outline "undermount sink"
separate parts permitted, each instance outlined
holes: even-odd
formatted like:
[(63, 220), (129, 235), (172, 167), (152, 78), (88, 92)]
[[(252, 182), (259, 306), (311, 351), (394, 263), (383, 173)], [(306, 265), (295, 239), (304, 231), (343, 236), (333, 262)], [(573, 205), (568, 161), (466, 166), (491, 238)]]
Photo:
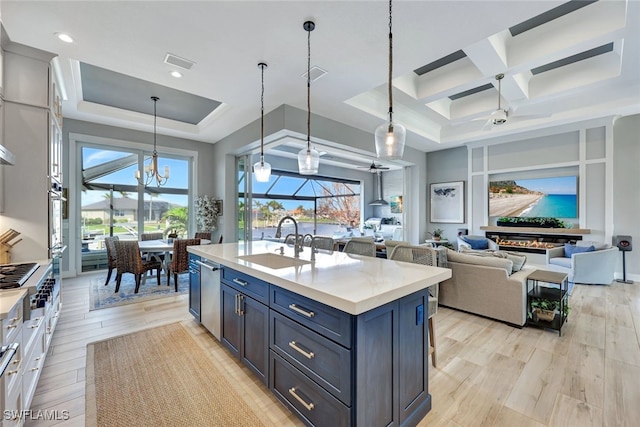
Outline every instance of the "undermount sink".
[(276, 269), (300, 266), (310, 264), (310, 261), (303, 260), (298, 258), (293, 258), (282, 255), (271, 253), (262, 253), (258, 254), (239, 256), (238, 259), (239, 259), (258, 264), (272, 269)]

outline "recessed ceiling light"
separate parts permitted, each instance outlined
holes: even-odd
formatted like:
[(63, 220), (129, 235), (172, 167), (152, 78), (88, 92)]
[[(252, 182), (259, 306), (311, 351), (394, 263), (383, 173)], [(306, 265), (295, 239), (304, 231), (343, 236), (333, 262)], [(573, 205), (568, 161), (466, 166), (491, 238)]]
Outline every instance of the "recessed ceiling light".
[(69, 43), (73, 43), (74, 41), (74, 40), (70, 35), (63, 33), (55, 33), (58, 38), (59, 39), (64, 42)]
[(182, 77), (182, 73), (179, 72), (174, 70), (175, 71), (170, 71), (170, 75), (176, 78), (180, 78)]

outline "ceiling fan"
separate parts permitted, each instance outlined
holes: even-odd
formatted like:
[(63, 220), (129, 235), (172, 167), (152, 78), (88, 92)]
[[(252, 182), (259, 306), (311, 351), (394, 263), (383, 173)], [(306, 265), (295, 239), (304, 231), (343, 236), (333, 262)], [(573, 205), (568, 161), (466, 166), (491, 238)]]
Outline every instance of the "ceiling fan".
[(495, 78), (498, 82), (498, 108), (491, 113), (488, 119), (482, 118), (473, 120), (486, 120), (482, 130), (491, 130), (493, 127), (502, 125), (511, 122), (537, 118), (549, 117), (551, 114), (533, 115), (515, 115), (515, 110), (511, 108), (502, 108), (501, 103), (501, 82), (505, 75), (502, 73), (495, 75)]
[(358, 166), (359, 169), (367, 169), (370, 173), (374, 173), (385, 170), (389, 170), (391, 168), (377, 164), (374, 162), (372, 162), (371, 165), (367, 166)]

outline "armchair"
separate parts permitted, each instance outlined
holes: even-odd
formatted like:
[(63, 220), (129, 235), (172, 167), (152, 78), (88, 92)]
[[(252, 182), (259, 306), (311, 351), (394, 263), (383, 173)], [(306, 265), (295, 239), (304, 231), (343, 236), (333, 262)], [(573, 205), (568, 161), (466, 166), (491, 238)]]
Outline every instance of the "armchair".
[(547, 250), (546, 257), (547, 267), (551, 270), (568, 273), (568, 281), (573, 283), (588, 284), (611, 284), (614, 278), (615, 268), (617, 264), (619, 250), (616, 246), (588, 252), (573, 253), (571, 257), (565, 257), (565, 247), (558, 247)]
[(462, 235), (457, 238), (458, 247), (458, 251), (462, 251), (463, 249), (470, 250), (483, 250), (488, 249), (495, 250), (499, 250), (499, 245), (494, 241), (483, 236), (471, 235)]

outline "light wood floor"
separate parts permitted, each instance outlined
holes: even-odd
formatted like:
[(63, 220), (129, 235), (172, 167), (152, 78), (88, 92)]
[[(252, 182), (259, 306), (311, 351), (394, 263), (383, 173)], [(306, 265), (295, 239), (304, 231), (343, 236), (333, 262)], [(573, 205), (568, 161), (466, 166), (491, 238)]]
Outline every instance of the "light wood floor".
[[(529, 328), (518, 329), (486, 319), (441, 307), (435, 318), (439, 368), (430, 370), (430, 390), (434, 406), (420, 426), (636, 426), (640, 417), (640, 284), (615, 283), (610, 286), (576, 286), (570, 300), (571, 310), (561, 338), (556, 332)], [(58, 424), (64, 426), (84, 426), (86, 343), (180, 320), (208, 352), (213, 360), (227, 372), (234, 386), (266, 423), (276, 426), (293, 426), (302, 425), (282, 405), (205, 330), (194, 321), (187, 309), (187, 296), (180, 296), (89, 312), (89, 276), (63, 280), (63, 308), (33, 401), (31, 409), (68, 410), (71, 418)], [(27, 421), (26, 426), (54, 425), (55, 421)]]

